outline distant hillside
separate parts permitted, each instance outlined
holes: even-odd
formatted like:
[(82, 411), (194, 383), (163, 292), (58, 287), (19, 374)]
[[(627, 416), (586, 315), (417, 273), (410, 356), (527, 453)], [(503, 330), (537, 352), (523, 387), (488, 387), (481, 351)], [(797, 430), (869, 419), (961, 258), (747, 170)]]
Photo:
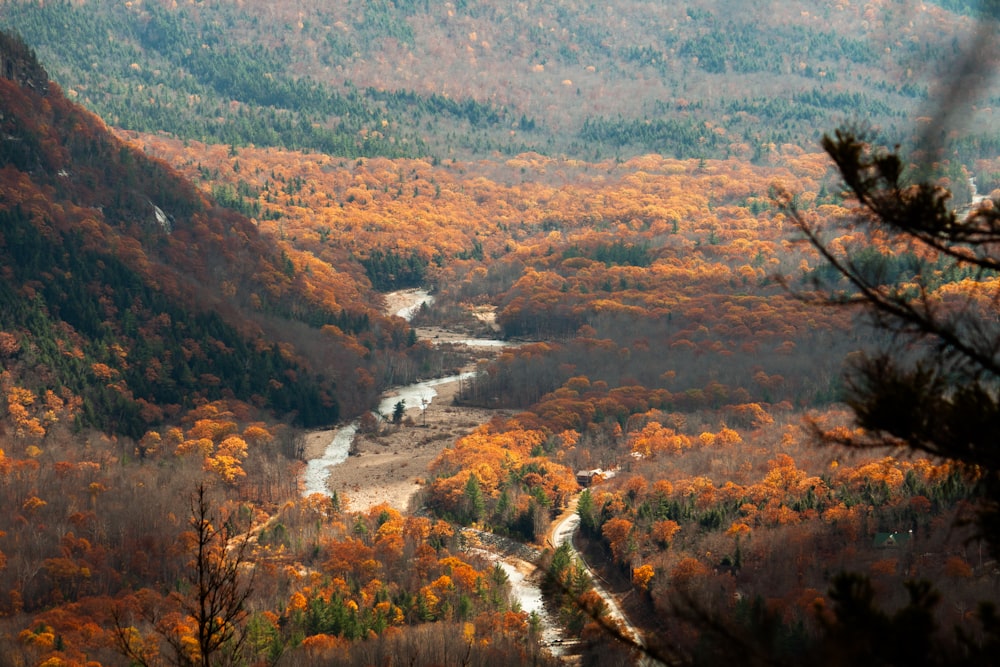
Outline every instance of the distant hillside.
[[(884, 7), (857, 0), (821, 5), (790, 0), (741, 1), (736, 12), (726, 3), (701, 0), (678, 4), (630, 0), (593, 4), (564, 1), (537, 4), (471, 0), (448, 3), (400, 0), (276, 3), (269, 0), (189, 3), (82, 3), (9, 0), (0, 4), (0, 25), (19, 30), (69, 93), (114, 126), (148, 132), (164, 131), (210, 143), (306, 148), (340, 156), (482, 156), (530, 151), (590, 160), (655, 152), (671, 157), (762, 157), (783, 143), (815, 148), (820, 133), (848, 120), (862, 120), (882, 129), (893, 142), (905, 139), (919, 116), (934, 115), (934, 84), (952, 71), (954, 57), (975, 25), (974, 19), (931, 4), (904, 2)], [(997, 120), (986, 108), (1000, 105), (1000, 92), (987, 93), (969, 123), (972, 136), (960, 142), (963, 161), (998, 151)], [(947, 7), (966, 9), (976, 4), (948, 2)]]
[[(276, 240), (264, 238), (250, 220), (214, 204), (164, 164), (150, 159), (112, 137), (98, 118), (67, 100), (19, 39), (0, 33), (0, 354), (4, 392), (17, 385), (35, 396), (27, 404), (41, 405), (46, 389), (79, 406), (76, 422), (135, 437), (166, 418), (206, 400), (231, 397), (266, 408), (305, 426), (336, 422), (346, 397), (355, 413), (369, 399), (350, 382), (335, 383), (339, 370), (371, 367), (361, 356), (376, 348), (392, 347), (392, 328), (358, 298), (355, 278), (343, 278), (344, 292), (338, 295), (327, 275), (318, 290), (310, 273), (297, 269), (300, 259)], [(326, 357), (306, 358), (303, 353), (322, 348)], [(326, 378), (315, 372), (322, 363)]]

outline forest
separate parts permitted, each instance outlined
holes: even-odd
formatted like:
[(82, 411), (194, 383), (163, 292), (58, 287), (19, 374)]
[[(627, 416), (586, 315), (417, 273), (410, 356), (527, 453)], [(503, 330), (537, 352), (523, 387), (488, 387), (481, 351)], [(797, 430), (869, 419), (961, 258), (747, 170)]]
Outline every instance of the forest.
[[(837, 639), (911, 641), (923, 664), (977, 664), (995, 645), (996, 560), (973, 522), (986, 471), (899, 447), (852, 449), (819, 443), (865, 439), (849, 405), (845, 365), (897, 341), (852, 308), (822, 306), (805, 297), (822, 283), (847, 302), (857, 292), (803, 236), (801, 219), (821, 225), (825, 247), (889, 294), (918, 294), (943, 312), (995, 310), (997, 273), (856, 225), (857, 208), (818, 137), (852, 112), (877, 125), (872, 136), (912, 147), (933, 119), (934, 83), (981, 18), (945, 2), (902, 8), (892, 3), (756, 3), (738, 18), (707, 1), (662, 9), (641, 26), (633, 17), (649, 3), (621, 2), (602, 10), (569, 0), (538, 8), (499, 2), (267, 3), (83, 3), (6, 1), (0, 9), (0, 494), (0, 665), (635, 664), (643, 650), (663, 663), (717, 664), (751, 648), (760, 664), (837, 663)], [(378, 424), (370, 412), (389, 388), (464, 368), (474, 368), (452, 407), (488, 409), (493, 416), (440, 445), (410, 507), (352, 508), (351, 492), (302, 495), (306, 436), (360, 417), (364, 428), (430, 436), (413, 418)], [(953, 195), (947, 206), (964, 211), (1000, 200), (995, 86), (983, 89), (966, 130), (945, 138), (936, 156), (911, 152), (908, 170)], [(522, 609), (506, 571), (474, 544), (469, 528), (533, 547), (547, 607), (576, 641), (567, 656), (545, 645), (539, 617)], [(484, 311), (506, 345), (494, 357), (417, 337), (420, 326), (482, 333)], [(419, 286), (435, 296), (410, 322), (386, 313), (386, 292)], [(599, 574), (644, 640), (626, 643), (593, 582)], [(551, 544), (552, 525), (568, 512), (580, 520), (573, 548)], [(500, 72), (506, 61), (517, 71), (495, 92), (477, 72)]]
[[(323, 152), (333, 156), (474, 158), (535, 152), (591, 161), (653, 152), (675, 157), (765, 159), (770, 145), (816, 146), (823, 130), (848, 120), (868, 122), (894, 141), (911, 141), (921, 115), (961, 41), (974, 31), (973, 3), (912, 4), (840, 2), (822, 8), (796, 1), (755, 2), (736, 14), (705, 0), (663, 7), (639, 0), (619, 1), (609, 8), (567, 0), (536, 7), (481, 0), (445, 3), (303, 1), (292, 7), (264, 1), (81, 3), (69, 1), (8, 0), (3, 3), (2, 24), (25, 37), (69, 94), (115, 127), (150, 133), (162, 132), (211, 144), (270, 146)], [(961, 143), (963, 163), (996, 154), (995, 90), (971, 115)]]

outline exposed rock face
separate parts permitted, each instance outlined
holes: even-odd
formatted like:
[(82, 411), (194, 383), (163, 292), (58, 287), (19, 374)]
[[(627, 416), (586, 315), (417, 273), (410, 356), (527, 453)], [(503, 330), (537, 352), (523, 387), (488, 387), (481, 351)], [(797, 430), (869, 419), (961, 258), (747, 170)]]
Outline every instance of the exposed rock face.
[(43, 95), (48, 93), (48, 74), (38, 62), (34, 52), (19, 36), (0, 31), (0, 77), (14, 81), (23, 87), (30, 88)]

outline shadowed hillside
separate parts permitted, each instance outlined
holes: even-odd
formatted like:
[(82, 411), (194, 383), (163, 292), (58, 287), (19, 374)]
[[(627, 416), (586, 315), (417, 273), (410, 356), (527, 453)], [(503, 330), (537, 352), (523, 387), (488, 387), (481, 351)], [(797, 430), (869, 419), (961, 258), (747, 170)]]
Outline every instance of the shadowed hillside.
[[(168, 416), (203, 401), (228, 396), (266, 407), (305, 426), (337, 422), (341, 401), (334, 378), (320, 376), (316, 362), (302, 353), (321, 344), (339, 351), (343, 368), (364, 367), (366, 363), (322, 327), (336, 327), (337, 336), (366, 338), (373, 348), (392, 346), (391, 330), (374, 335), (371, 327), (380, 317), (357, 296), (358, 282), (348, 275), (343, 296), (325, 275), (322, 292), (314, 288), (312, 276), (299, 274), (294, 254), (264, 236), (250, 220), (214, 204), (164, 164), (140, 154), (112, 137), (99, 119), (65, 99), (59, 86), (50, 83), (28, 48), (18, 39), (4, 36), (1, 60), (5, 76), (0, 79), (0, 221), (3, 274), (0, 328), (10, 342), (3, 365), (29, 385), (77, 396), (82, 402), (76, 421), (136, 437)], [(365, 402), (363, 397), (350, 399), (353, 411)]]

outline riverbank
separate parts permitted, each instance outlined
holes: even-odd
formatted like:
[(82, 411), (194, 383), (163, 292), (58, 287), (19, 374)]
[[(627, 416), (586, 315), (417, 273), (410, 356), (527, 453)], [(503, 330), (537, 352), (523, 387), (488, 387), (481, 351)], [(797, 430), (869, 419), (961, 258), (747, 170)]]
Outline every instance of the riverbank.
[[(498, 412), (491, 410), (453, 406), (453, 400), (459, 389), (458, 380), (434, 386), (436, 395), (422, 412), (419, 405), (407, 409), (402, 426), (384, 425), (379, 435), (357, 434), (349, 461), (330, 467), (327, 488), (348, 502), (347, 508), (352, 511), (365, 511), (384, 502), (400, 512), (409, 512), (411, 502), (426, 481), (430, 465), (441, 451), (492, 418)], [(310, 460), (321, 457), (337, 430), (309, 432), (305, 444), (305, 457)]]

